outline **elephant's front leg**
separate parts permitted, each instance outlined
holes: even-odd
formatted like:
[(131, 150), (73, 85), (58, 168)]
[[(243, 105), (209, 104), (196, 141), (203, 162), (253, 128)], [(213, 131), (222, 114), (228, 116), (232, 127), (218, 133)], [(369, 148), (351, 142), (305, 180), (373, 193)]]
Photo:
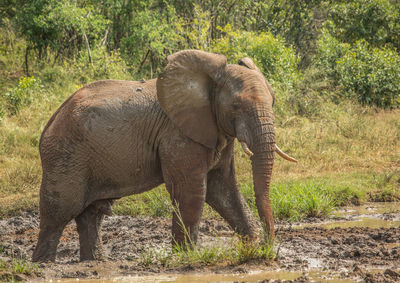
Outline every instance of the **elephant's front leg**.
[(206, 201), (210, 206), (220, 214), (237, 233), (252, 238), (256, 237), (257, 225), (250, 210), (237, 185), (235, 173), (233, 154), (233, 142), (221, 153), (221, 159), (217, 167), (208, 173), (208, 177)]
[(196, 243), (198, 236), (198, 228), (206, 196), (206, 187), (208, 151), (202, 146), (194, 143), (190, 141), (182, 143), (178, 141), (173, 151), (168, 147), (161, 147), (160, 151), (161, 157), (161, 165), (165, 184), (167, 189), (170, 194), (174, 207), (172, 225), (172, 231), (173, 241), (181, 245), (186, 243), (190, 245)]
[(172, 231), (173, 241), (180, 245), (185, 244), (191, 245), (197, 243), (199, 224), (205, 200), (206, 190), (205, 180), (200, 180), (200, 178), (191, 178), (188, 182), (183, 184), (179, 182), (174, 182), (166, 185), (171, 197), (174, 207), (172, 223)]

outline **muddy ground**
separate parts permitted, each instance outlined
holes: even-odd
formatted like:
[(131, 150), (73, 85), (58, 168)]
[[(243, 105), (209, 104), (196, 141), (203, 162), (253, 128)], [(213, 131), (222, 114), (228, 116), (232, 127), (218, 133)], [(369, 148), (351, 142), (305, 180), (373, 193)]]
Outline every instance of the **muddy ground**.
[[(390, 224), (384, 228), (355, 227), (326, 229), (320, 219), (310, 219), (306, 222), (320, 222), (320, 225), (301, 223), (290, 225), (286, 223), (277, 223), (277, 241), (278, 257), (275, 261), (267, 263), (253, 262), (235, 266), (225, 263), (215, 266), (184, 266), (172, 268), (159, 265), (144, 266), (141, 256), (150, 249), (167, 249), (171, 246), (170, 227), (170, 219), (161, 218), (118, 216), (106, 217), (103, 226), (103, 242), (105, 254), (105, 261), (79, 263), (79, 246), (75, 223), (70, 223), (65, 229), (58, 248), (57, 263), (41, 264), (39, 275), (21, 276), (25, 280), (36, 280), (66, 278), (113, 278), (123, 276), (194, 273), (202, 274), (229, 273), (233, 274), (280, 270), (284, 274), (298, 274), (294, 277), (278, 277), (285, 279), (291, 278), (292, 282), (300, 282), (323, 281), (328, 279), (370, 282), (400, 282), (400, 228), (398, 224), (400, 220), (400, 211), (374, 215), (377, 221), (385, 221)], [(0, 220), (0, 259), (5, 260), (16, 258), (30, 259), (37, 239), (39, 218), (37, 213), (28, 212), (21, 216)], [(233, 233), (223, 220), (202, 220), (199, 240), (201, 245), (213, 243), (229, 242), (229, 238), (233, 237)], [(339, 216), (341, 222), (357, 220), (358, 215)], [(390, 223), (395, 223), (392, 228)]]

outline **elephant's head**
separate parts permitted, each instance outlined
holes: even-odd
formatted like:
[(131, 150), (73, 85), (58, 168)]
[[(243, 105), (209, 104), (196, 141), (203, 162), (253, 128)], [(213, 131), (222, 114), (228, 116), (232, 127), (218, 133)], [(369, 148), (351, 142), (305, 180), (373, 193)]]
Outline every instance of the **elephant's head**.
[(225, 56), (196, 50), (185, 50), (174, 54), (168, 57), (168, 65), (157, 81), (157, 93), (160, 104), (167, 115), (182, 131), (186, 135), (195, 141), (211, 149), (216, 149), (218, 141), (220, 136), (227, 136), (236, 137), (242, 145), (245, 152), (251, 156), (256, 204), (260, 218), (270, 236), (273, 237), (274, 231), (273, 219), (269, 197), (269, 189), (274, 159), (274, 153), (277, 149), (275, 144), (273, 107), (274, 95), (272, 89), (260, 71), (249, 57), (240, 60), (238, 65), (228, 65)]

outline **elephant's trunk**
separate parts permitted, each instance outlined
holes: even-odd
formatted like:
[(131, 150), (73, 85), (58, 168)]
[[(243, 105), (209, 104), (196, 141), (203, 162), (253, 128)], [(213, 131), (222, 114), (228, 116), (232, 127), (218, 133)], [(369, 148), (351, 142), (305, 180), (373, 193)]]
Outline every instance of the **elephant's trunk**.
[(262, 223), (271, 240), (274, 238), (274, 224), (269, 194), (272, 170), (274, 161), (275, 141), (273, 122), (269, 119), (264, 119), (257, 121), (254, 129), (252, 129), (253, 137), (252, 149), (255, 155), (251, 157), (252, 165), (253, 179), (257, 209)]

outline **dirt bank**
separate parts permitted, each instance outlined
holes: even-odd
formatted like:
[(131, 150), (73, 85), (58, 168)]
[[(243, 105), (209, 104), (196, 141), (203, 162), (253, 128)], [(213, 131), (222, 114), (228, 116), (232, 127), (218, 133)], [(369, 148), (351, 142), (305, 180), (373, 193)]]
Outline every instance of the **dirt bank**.
[[(362, 280), (369, 282), (400, 282), (400, 227), (380, 228), (356, 227), (327, 229), (323, 227), (305, 227), (282, 224), (278, 225), (277, 238), (278, 259), (270, 263), (255, 262), (234, 266), (224, 263), (218, 266), (199, 267), (187, 266), (172, 268), (155, 265), (145, 266), (140, 259), (148, 249), (158, 250), (170, 248), (170, 219), (142, 217), (136, 218), (125, 216), (112, 216), (105, 219), (103, 229), (103, 240), (105, 255), (105, 261), (79, 263), (79, 246), (75, 223), (69, 223), (64, 232), (58, 250), (57, 263), (40, 264), (40, 277), (45, 278), (110, 278), (118, 276), (197, 272), (204, 273), (244, 273), (256, 270), (291, 272), (300, 272), (298, 282), (312, 281), (312, 272), (317, 271), (322, 274), (317, 278), (328, 278)], [(39, 221), (37, 213), (26, 213), (21, 216), (0, 220), (0, 259), (7, 261), (16, 258), (30, 259), (37, 238)], [(200, 234), (200, 244), (205, 245), (233, 236), (233, 231), (221, 220), (204, 220), (201, 225)], [(400, 217), (400, 212), (378, 214), (377, 219), (386, 219), (395, 223)], [(340, 219), (342, 221), (354, 221), (354, 215)], [(29, 280), (36, 280), (33, 276)]]

